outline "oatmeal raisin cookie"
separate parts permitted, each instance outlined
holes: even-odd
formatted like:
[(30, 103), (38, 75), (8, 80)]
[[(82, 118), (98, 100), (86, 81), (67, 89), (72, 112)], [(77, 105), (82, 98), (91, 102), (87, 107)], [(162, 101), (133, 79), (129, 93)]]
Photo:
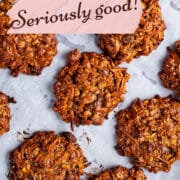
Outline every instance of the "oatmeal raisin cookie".
[(117, 124), (116, 128), (117, 142), (117, 149), (120, 154), (126, 156), (131, 157), (135, 166), (138, 167), (144, 167), (151, 171), (155, 172), (162, 171), (168, 172), (175, 161), (180, 159), (180, 103), (175, 100), (170, 96), (162, 99), (159, 95), (151, 99), (142, 101), (138, 99), (128, 108), (119, 112), (117, 116)]
[(159, 76), (162, 82), (165, 87), (175, 91), (180, 97), (180, 41), (177, 41), (176, 44), (176, 50), (172, 50), (172, 49), (168, 47), (168, 49), (169, 55), (165, 61), (163, 66), (163, 70), (159, 73)]
[(9, 97), (8, 96), (1, 92), (0, 93), (0, 135), (4, 134), (5, 132), (9, 131), (9, 125), (11, 116), (10, 113), (9, 103), (14, 102), (16, 101), (12, 100), (14, 99)]
[(7, 32), (10, 27), (10, 19), (6, 14), (9, 9), (13, 6), (14, 0), (3, 0), (0, 4), (0, 68), (9, 68), (11, 71), (13, 76), (18, 76), (18, 73), (22, 73), (32, 75), (39, 75), (43, 69), (45, 67), (49, 66), (57, 52), (56, 45), (57, 47), (57, 40), (55, 35), (49, 34), (7, 34)]
[(111, 169), (106, 170), (103, 172), (98, 174), (91, 177), (90, 179), (95, 180), (128, 180), (126, 179), (131, 180), (145, 180), (147, 179), (144, 173), (141, 169), (137, 168), (128, 169), (124, 167), (119, 166)]
[(69, 53), (68, 58), (69, 63), (63, 68), (61, 70), (57, 76), (55, 85), (54, 86), (54, 90), (57, 100), (54, 106), (54, 110), (59, 113), (63, 120), (66, 122), (73, 124), (75, 123), (77, 126), (81, 124), (86, 125), (94, 124), (95, 125), (101, 125), (108, 114), (111, 111), (116, 107), (119, 102), (123, 101), (123, 95), (126, 91), (126, 83), (129, 78), (129, 76), (125, 68), (119, 68), (115, 66), (113, 62), (106, 57), (100, 54), (93, 52), (87, 52), (81, 53), (76, 49)]
[(53, 132), (37, 132), (31, 138), (26, 139), (24, 143), (10, 153), (10, 168), (9, 179), (12, 180), (27, 179), (60, 180), (66, 180), (68, 179), (79, 180), (87, 164), (87, 161), (83, 154), (83, 153), (79, 145), (75, 143), (76, 139), (71, 133), (67, 133), (61, 135), (57, 135)]
[(143, 12), (140, 23), (135, 33), (133, 34), (104, 34), (100, 35), (98, 42), (98, 44), (103, 51), (114, 60), (115, 64), (119, 64), (123, 62), (128, 62), (132, 61), (133, 58), (137, 58), (141, 56), (142, 55), (148, 55), (155, 49), (156, 49), (164, 37), (164, 31), (166, 28), (166, 26), (162, 18), (161, 11), (161, 9), (158, 3), (158, 0), (142, 0)]

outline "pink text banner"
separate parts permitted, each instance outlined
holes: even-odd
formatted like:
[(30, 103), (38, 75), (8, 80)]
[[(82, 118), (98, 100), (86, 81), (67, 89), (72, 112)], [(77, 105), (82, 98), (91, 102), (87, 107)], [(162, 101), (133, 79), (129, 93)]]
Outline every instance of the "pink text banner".
[(8, 32), (10, 34), (37, 33), (49, 33), (80, 34), (89, 33), (87, 34), (112, 33), (124, 34), (127, 33), (134, 33), (139, 23), (142, 13), (142, 9), (141, 0), (80, 0), (17, 0), (13, 6), (8, 12), (8, 14), (11, 18), (12, 25)]

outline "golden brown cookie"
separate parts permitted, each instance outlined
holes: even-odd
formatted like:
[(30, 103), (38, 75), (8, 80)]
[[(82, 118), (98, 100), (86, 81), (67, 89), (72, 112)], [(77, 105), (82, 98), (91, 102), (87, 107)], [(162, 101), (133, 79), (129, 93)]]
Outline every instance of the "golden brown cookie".
[(165, 87), (173, 90), (177, 92), (176, 93), (180, 95), (180, 41), (177, 41), (176, 44), (176, 50), (171, 50), (173, 49), (168, 48), (169, 55), (165, 61), (163, 66), (163, 70), (159, 73), (160, 78), (162, 82)]
[(115, 64), (119, 64), (123, 62), (128, 62), (132, 61), (133, 58), (137, 58), (141, 56), (142, 55), (148, 55), (155, 49), (156, 49), (164, 37), (164, 31), (166, 27), (166, 26), (162, 18), (161, 11), (161, 9), (158, 3), (158, 0), (142, 0), (143, 12), (139, 26), (134, 34), (106, 34), (100, 35), (98, 42), (98, 44), (105, 54), (109, 56), (114, 60)]
[(10, 20), (8, 16), (6, 15), (7, 11), (11, 8), (14, 2), (14, 0), (5, 0), (0, 3), (0, 68), (9, 68), (11, 71), (13, 76), (18, 76), (18, 73), (22, 73), (32, 75), (39, 75), (43, 69), (45, 67), (49, 66), (57, 52), (56, 45), (57, 47), (57, 40), (55, 35), (49, 34), (33, 34), (23, 35), (19, 34), (15, 35), (8, 35), (7, 32), (10, 26)]
[(8, 30), (9, 30), (10, 26), (11, 26), (10, 21), (9, 15), (8, 17), (6, 14), (8, 11), (13, 5), (15, 1), (16, 0), (2, 0), (0, 3), (0, 35), (6, 35)]
[(117, 124), (116, 128), (117, 142), (117, 149), (120, 154), (126, 156), (131, 157), (135, 166), (138, 167), (144, 167), (151, 171), (155, 172), (162, 171), (168, 172), (170, 170), (171, 166), (176, 160), (180, 159), (180, 103), (175, 100), (171, 97), (161, 98), (159, 95), (151, 99), (142, 101), (138, 99), (128, 108), (119, 112), (117, 116)]
[(51, 63), (57, 51), (56, 49), (57, 41), (54, 35), (36, 34), (38, 35), (8, 35), (0, 36), (0, 68), (8, 68), (10, 69), (13, 76), (18, 76), (18, 73), (22, 73), (32, 75), (40, 75), (40, 74), (44, 67), (49, 66)]
[(69, 63), (65, 67), (61, 69), (56, 79), (56, 82), (54, 86), (54, 91), (57, 98), (56, 104), (54, 106), (54, 110), (59, 113), (64, 121), (73, 124), (74, 122), (77, 126), (80, 125), (88, 125), (92, 124), (97, 125), (101, 125), (108, 114), (111, 111), (116, 107), (119, 102), (123, 101), (123, 95), (126, 91), (126, 83), (129, 78), (129, 76), (125, 68), (120, 68), (116, 67), (112, 61), (106, 57), (100, 54), (93, 52), (87, 52), (81, 53), (76, 49), (69, 53), (68, 58)]
[(0, 93), (0, 135), (4, 134), (5, 132), (9, 131), (9, 127), (10, 119), (11, 118), (9, 104), (10, 102), (14, 102), (14, 100), (13, 99), (8, 97), (8, 96), (1, 92)]
[(79, 145), (75, 143), (76, 139), (71, 133), (67, 133), (61, 135), (57, 135), (53, 132), (36, 132), (33, 136), (25, 140), (25, 142), (16, 149), (11, 152), (10, 157), (10, 168), (9, 179), (14, 180), (24, 179), (51, 180), (66, 180), (68, 179), (79, 180), (81, 175), (83, 174), (84, 169), (87, 165), (87, 161), (83, 154), (83, 153)]
[(117, 167), (110, 169), (106, 170), (103, 172), (93, 176), (89, 179), (94, 180), (145, 180), (147, 179), (144, 173), (141, 169), (137, 168), (128, 169), (124, 167), (118, 166)]

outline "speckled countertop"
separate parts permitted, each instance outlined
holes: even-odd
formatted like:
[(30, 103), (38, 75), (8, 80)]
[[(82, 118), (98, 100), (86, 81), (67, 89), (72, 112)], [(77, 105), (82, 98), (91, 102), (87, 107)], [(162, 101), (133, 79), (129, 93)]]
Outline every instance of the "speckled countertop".
[[(52, 110), (52, 105), (54, 104), (55, 98), (53, 91), (54, 78), (58, 72), (60, 68), (66, 64), (66, 54), (72, 49), (77, 48), (82, 51), (92, 51), (101, 52), (96, 43), (96, 37), (93, 35), (57, 35), (59, 42), (58, 47), (58, 54), (55, 58), (51, 66), (44, 70), (41, 76), (35, 77), (21, 75), (17, 78), (10, 77), (8, 70), (0, 70), (0, 90), (15, 98), (18, 104), (10, 104), (12, 114), (11, 125), (10, 123), (11, 128), (9, 132), (0, 137), (0, 180), (6, 180), (8, 171), (8, 156), (9, 152), (20, 144), (23, 139), (22, 133), (25, 131), (31, 133), (41, 130), (53, 130), (58, 133), (64, 131), (70, 130), (70, 126), (59, 119), (58, 115)], [(150, 98), (157, 94), (164, 96), (171, 94), (172, 92), (164, 88), (161, 84), (157, 75), (161, 68), (164, 59), (167, 55), (166, 47), (172, 45), (176, 40), (180, 39), (180, 8), (178, 6), (174, 9), (175, 4), (179, 2), (179, 0), (169, 1), (171, 0), (160, 0), (160, 2), (167, 27), (165, 34), (165, 39), (158, 48), (149, 57), (142, 57), (137, 60), (135, 60), (130, 64), (122, 64), (121, 66), (128, 68), (128, 72), (131, 74), (131, 78), (127, 86), (127, 92), (125, 96), (125, 101), (118, 106), (109, 116), (102, 126), (83, 126), (76, 128), (74, 132), (87, 158), (93, 164), (85, 171), (90, 172), (97, 172), (101, 170), (101, 165), (105, 168), (111, 167), (117, 165), (122, 165), (128, 167), (132, 166), (128, 158), (119, 156), (115, 150), (114, 147), (116, 143), (114, 127), (115, 125), (114, 113), (121, 109), (127, 107), (136, 97), (145, 98)], [(168, 173), (161, 172), (156, 174), (150, 173), (145, 170), (145, 174), (147, 175), (149, 180), (180, 180), (180, 161), (174, 164), (170, 172)], [(88, 142), (88, 137), (92, 141)], [(17, 133), (21, 131), (21, 135)]]

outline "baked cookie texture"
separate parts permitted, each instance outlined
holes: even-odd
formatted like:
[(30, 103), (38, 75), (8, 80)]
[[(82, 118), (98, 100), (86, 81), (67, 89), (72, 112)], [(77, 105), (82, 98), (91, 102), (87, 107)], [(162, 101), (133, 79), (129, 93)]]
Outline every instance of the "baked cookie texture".
[(117, 116), (117, 124), (116, 128), (117, 142), (117, 150), (121, 155), (131, 157), (133, 162), (136, 167), (144, 167), (153, 172), (163, 171), (168, 172), (175, 161), (180, 159), (180, 103), (175, 100), (171, 96), (163, 98), (159, 96), (154, 97), (154, 98), (142, 101), (138, 99), (128, 108), (119, 112)]
[(164, 37), (164, 31), (166, 27), (165, 23), (162, 18), (161, 9), (158, 3), (158, 0), (142, 0), (143, 12), (140, 22), (139, 26), (134, 34), (103, 34), (99, 36), (98, 44), (100, 48), (104, 51), (105, 54), (109, 56), (113, 59), (115, 64), (120, 64), (123, 62), (131, 62), (133, 58), (137, 58), (143, 55), (148, 55), (155, 49), (156, 49)]
[(0, 135), (4, 134), (4, 133), (9, 131), (9, 125), (11, 116), (10, 113), (9, 103), (14, 102), (14, 100), (6, 95), (4, 93), (0, 92)]
[(180, 98), (180, 41), (177, 41), (176, 44), (176, 50), (173, 50), (169, 47), (167, 48), (169, 53), (169, 55), (166, 59), (163, 66), (163, 70), (159, 73), (159, 76), (164, 86), (165, 87), (175, 91), (179, 96)]
[(32, 35), (28, 34), (30, 35), (10, 35), (0, 36), (0, 68), (8, 68), (11, 70), (11, 74), (16, 77), (20, 73), (22, 73), (32, 75), (40, 75), (43, 68), (50, 65), (53, 59), (53, 58), (57, 51), (56, 48), (57, 43), (56, 39), (54, 35), (48, 35), (42, 34)]
[(31, 137), (25, 140), (25, 142), (16, 149), (11, 152), (10, 157), (10, 168), (9, 179), (12, 180), (26, 179), (51, 180), (66, 180), (68, 179), (79, 180), (81, 175), (83, 174), (84, 169), (87, 165), (87, 161), (83, 154), (83, 153), (79, 145), (75, 143), (76, 139), (72, 134), (68, 132), (62, 133), (62, 135), (57, 135), (52, 131), (50, 132), (37, 132)]
[(14, 0), (3, 0), (0, 4), (0, 68), (8, 68), (11, 70), (11, 74), (16, 77), (20, 73), (22, 73), (30, 75), (40, 75), (43, 68), (49, 66), (57, 52), (56, 45), (57, 47), (57, 40), (55, 35), (51, 34), (11, 34), (13, 35), (7, 34), (7, 32), (10, 27), (10, 19), (6, 14), (9, 9), (13, 6)]
[(123, 95), (126, 91), (126, 84), (129, 78), (130, 77), (125, 68), (116, 67), (112, 61), (106, 57), (100, 54), (93, 52), (88, 52), (80, 53), (80, 50), (75, 49), (68, 54), (68, 64), (63, 68), (60, 71), (56, 78), (56, 81), (54, 86), (54, 90), (57, 100), (55, 104), (53, 109), (61, 116), (64, 121), (72, 124), (81, 125), (88, 125), (92, 124), (97, 125), (101, 125), (108, 114), (111, 111), (116, 107), (119, 102), (123, 101)]
[(6, 35), (8, 30), (9, 30), (10, 26), (11, 26), (10, 21), (10, 17), (6, 14), (8, 11), (13, 5), (15, 1), (16, 0), (1, 0), (0, 5), (0, 35)]
[(103, 172), (98, 174), (91, 177), (90, 176), (90, 180), (145, 180), (147, 179), (144, 173), (141, 169), (137, 168), (128, 169), (124, 167), (118, 166), (117, 167), (110, 169), (106, 170)]

